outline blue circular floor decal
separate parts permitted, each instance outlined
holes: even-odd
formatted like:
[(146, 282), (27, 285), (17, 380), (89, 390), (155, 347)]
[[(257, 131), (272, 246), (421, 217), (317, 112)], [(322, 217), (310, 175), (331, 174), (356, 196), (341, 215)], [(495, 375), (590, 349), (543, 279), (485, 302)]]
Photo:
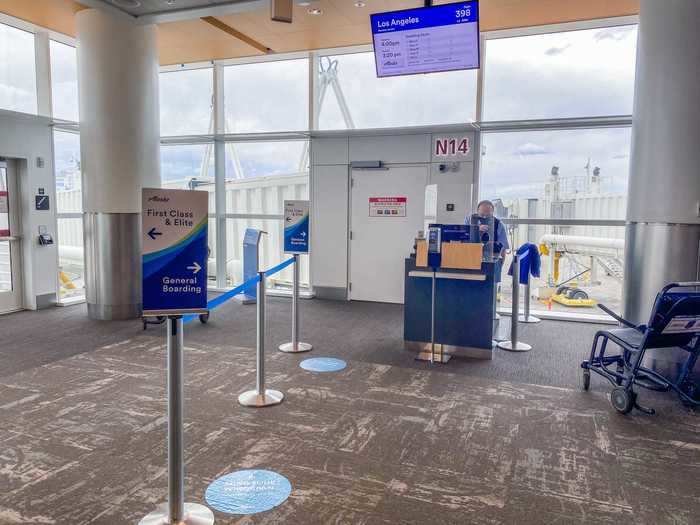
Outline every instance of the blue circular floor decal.
[(316, 372), (333, 372), (341, 370), (347, 366), (345, 361), (340, 359), (324, 357), (320, 357), (316, 358), (304, 359), (300, 364), (300, 367), (306, 370)]
[(206, 490), (205, 496), (208, 506), (222, 513), (247, 515), (267, 511), (286, 501), (291, 492), (291, 484), (285, 477), (272, 471), (262, 470), (241, 470), (221, 477), (212, 482)]

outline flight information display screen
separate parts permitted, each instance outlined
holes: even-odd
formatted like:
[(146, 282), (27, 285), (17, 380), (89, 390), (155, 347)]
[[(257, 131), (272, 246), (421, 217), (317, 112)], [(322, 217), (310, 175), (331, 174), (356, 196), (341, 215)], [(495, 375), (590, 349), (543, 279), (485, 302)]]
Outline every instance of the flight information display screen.
[(479, 5), (477, 0), (383, 13), (371, 14), (371, 20), (377, 75), (383, 77), (479, 68), (480, 57), (479, 44)]

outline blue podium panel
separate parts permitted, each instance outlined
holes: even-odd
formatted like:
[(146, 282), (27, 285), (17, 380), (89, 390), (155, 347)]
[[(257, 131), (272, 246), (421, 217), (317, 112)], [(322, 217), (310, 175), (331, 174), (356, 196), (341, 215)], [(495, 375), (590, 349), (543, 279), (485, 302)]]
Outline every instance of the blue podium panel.
[[(430, 342), (431, 318), (431, 297), (432, 283), (430, 278), (408, 278), (409, 271), (416, 270), (415, 260), (411, 258), (405, 260), (404, 314), (404, 341), (411, 341)], [(429, 270), (424, 267), (419, 270)]]
[[(437, 279), (436, 288), (436, 340), (443, 344), (458, 346), (491, 349), (493, 345), (494, 294), (493, 263), (483, 263), (491, 267), (491, 272), (484, 268), (485, 281), (475, 281), (455, 279)], [(450, 273), (459, 271), (442, 270), (441, 273)]]
[[(253, 228), (246, 228), (243, 243), (243, 281), (245, 282), (256, 277), (259, 271), (258, 246), (261, 234), (261, 231)], [(256, 287), (251, 287), (242, 294), (245, 301), (254, 301), (257, 297), (257, 292)]]
[[(494, 297), (494, 263), (483, 263), (481, 271), (442, 269), (438, 269), (438, 277), (436, 281), (435, 314), (435, 343), (470, 348), (491, 349), (493, 337)], [(407, 258), (405, 264), (404, 341), (431, 342), (431, 308), (432, 280), (430, 276), (432, 269), (426, 268), (416, 268), (414, 258)], [(424, 277), (408, 276), (413, 271), (419, 271)]]

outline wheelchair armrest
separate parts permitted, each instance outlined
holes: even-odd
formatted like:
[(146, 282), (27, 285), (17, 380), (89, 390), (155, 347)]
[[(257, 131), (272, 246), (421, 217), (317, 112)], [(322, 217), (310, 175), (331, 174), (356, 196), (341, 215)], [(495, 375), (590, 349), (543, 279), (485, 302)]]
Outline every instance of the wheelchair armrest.
[(606, 313), (615, 319), (620, 323), (630, 328), (638, 329), (639, 331), (640, 327), (626, 320), (604, 305), (599, 303), (597, 306)]

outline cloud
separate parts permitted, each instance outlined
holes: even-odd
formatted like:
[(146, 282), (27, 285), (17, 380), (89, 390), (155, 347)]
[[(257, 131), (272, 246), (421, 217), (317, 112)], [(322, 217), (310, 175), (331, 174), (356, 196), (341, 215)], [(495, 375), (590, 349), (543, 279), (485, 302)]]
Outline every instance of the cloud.
[(545, 55), (551, 56), (555, 56), (563, 54), (565, 51), (571, 47), (571, 44), (566, 44), (566, 45), (559, 47), (553, 47), (549, 48), (545, 51)]
[(515, 154), (523, 156), (546, 155), (550, 153), (546, 148), (537, 144), (530, 142), (518, 146), (515, 152)]
[(622, 26), (620, 27), (614, 27), (602, 29), (597, 31), (594, 35), (594, 40), (598, 42), (605, 40), (621, 41), (627, 38), (635, 32), (633, 27), (629, 26)]

